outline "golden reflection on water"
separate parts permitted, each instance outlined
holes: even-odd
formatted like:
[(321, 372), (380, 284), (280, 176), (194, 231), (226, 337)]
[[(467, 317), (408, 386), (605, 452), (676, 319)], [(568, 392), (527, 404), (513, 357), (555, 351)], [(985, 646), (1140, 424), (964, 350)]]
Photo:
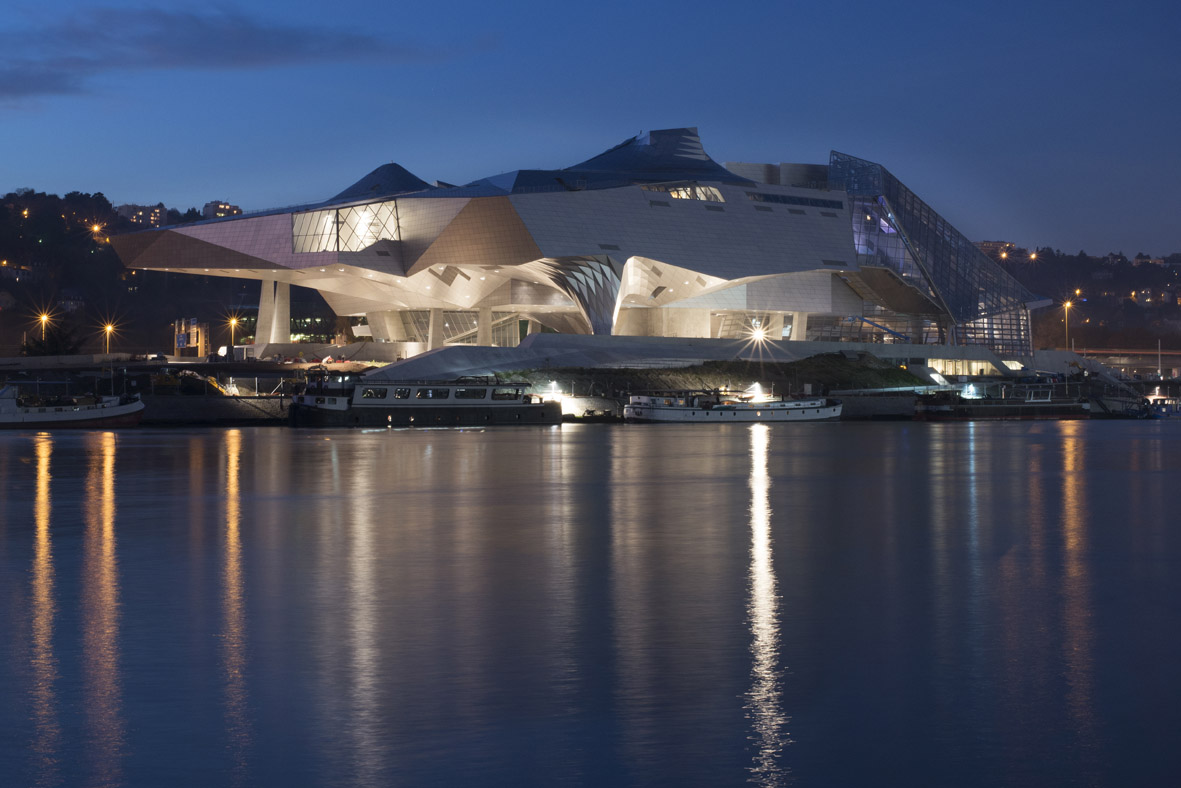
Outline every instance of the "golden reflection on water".
[(778, 762), (783, 750), (790, 740), (785, 729), (788, 719), (781, 707), (780, 673), (777, 668), (779, 652), (779, 637), (777, 584), (772, 560), (771, 517), (769, 494), (771, 483), (768, 467), (770, 427), (765, 424), (755, 424), (750, 428), (751, 454), (750, 486), (751, 494), (750, 514), (751, 532), (750, 568), (749, 572), (750, 594), (748, 613), (752, 642), (752, 683), (745, 708), (752, 725), (753, 738), (757, 751), (751, 771), (751, 780), (757, 784), (768, 786), (783, 785), (788, 771)]
[(34, 757), (37, 785), (54, 785), (59, 783), (57, 761), (60, 748), (61, 730), (57, 714), (56, 686), (58, 679), (58, 665), (53, 649), (53, 642), (56, 607), (54, 596), (54, 571), (50, 530), (51, 458), (54, 442), (48, 433), (40, 433), (34, 439), (36, 462), (36, 489), (34, 503), (35, 534), (32, 573), (32, 708), (33, 738), (31, 747)]
[(222, 661), (224, 676), (226, 732), (233, 764), (233, 777), (236, 784), (246, 783), (247, 757), (251, 736), (248, 715), (248, 700), (245, 671), (246, 622), (244, 609), (241, 540), (240, 466), (242, 446), (242, 432), (237, 429), (226, 431), (225, 522), (224, 547)]
[(85, 703), (87, 740), (95, 771), (95, 783), (99, 785), (118, 785), (121, 781), (121, 761), (124, 754), (126, 732), (121, 712), (122, 692), (119, 677), (119, 585), (115, 538), (115, 481), (116, 435), (110, 431), (87, 437), (89, 464), (84, 509), (85, 513), (83, 605), (85, 609), (84, 654)]
[(1068, 680), (1067, 704), (1083, 746), (1090, 752), (1095, 739), (1093, 649), (1095, 640), (1088, 566), (1087, 502), (1085, 441), (1082, 436), (1083, 422), (1066, 421), (1059, 424), (1063, 439), (1063, 487), (1062, 492), (1064, 568), (1063, 587), (1064, 612), (1064, 657)]

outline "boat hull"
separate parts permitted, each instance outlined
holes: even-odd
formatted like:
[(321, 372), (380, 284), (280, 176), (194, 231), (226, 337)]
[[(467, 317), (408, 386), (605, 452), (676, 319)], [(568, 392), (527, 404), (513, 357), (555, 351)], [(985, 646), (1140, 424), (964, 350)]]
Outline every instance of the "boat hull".
[(714, 408), (666, 407), (629, 404), (624, 407), (624, 421), (635, 423), (768, 423), (831, 421), (839, 420), (842, 408), (841, 404), (829, 405), (813, 408), (788, 409), (784, 408)]
[(543, 425), (561, 424), (562, 418), (560, 404), (556, 402), (503, 406), (449, 406), (353, 407), (342, 409), (328, 409), (293, 402), (290, 408), (289, 424), (295, 427), (449, 427)]
[(1089, 404), (1082, 402), (1067, 402), (1061, 403), (967, 404), (925, 406), (921, 404), (916, 408), (915, 419), (923, 421), (1021, 420), (1069, 420), (1090, 418)]
[(5, 414), (5, 418), (0, 419), (0, 429), (16, 430), (79, 429), (105, 429), (137, 426), (143, 418), (144, 403), (137, 401), (129, 404), (81, 410), (77, 411), (49, 408), (29, 408), (15, 414)]

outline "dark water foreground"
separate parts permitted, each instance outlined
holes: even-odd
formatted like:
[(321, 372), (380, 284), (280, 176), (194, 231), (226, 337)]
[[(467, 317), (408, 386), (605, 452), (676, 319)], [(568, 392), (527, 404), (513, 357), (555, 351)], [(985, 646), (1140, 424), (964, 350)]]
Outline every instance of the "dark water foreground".
[(278, 428), (0, 435), (0, 785), (373, 785), (787, 785), (828, 786), (1171, 785), (1181, 773), (1181, 538), (1181, 422), (1061, 422), (1055, 423), (576, 426), (475, 431), (300, 431)]

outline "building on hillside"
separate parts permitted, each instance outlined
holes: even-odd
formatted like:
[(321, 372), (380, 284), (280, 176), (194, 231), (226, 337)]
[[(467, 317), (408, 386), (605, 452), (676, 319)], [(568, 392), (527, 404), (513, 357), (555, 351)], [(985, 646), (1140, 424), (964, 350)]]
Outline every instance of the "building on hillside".
[(208, 202), (203, 206), (202, 215), (204, 219), (216, 219), (242, 215), (243, 211), (240, 207), (216, 200)]
[(132, 204), (126, 204), (115, 207), (116, 212), (134, 224), (146, 227), (162, 227), (167, 221), (167, 210), (162, 202), (154, 206), (147, 206)]
[(1000, 241), (980, 241), (975, 244), (982, 252), (994, 260), (1007, 260), (1014, 256), (1017, 249), (1016, 244), (1010, 242)]
[(1029, 309), (1042, 303), (879, 164), (833, 151), (827, 164), (719, 164), (707, 155), (693, 127), (644, 133), (571, 167), (558, 170), (517, 170), (459, 185), (429, 184), (394, 163), (381, 166), (338, 194), (318, 203), (114, 237), (115, 249), (128, 267), (262, 280), (256, 342), (261, 345), (290, 342), (290, 286), (315, 288), (339, 316), (364, 317), (373, 340), (401, 344), (404, 356), (454, 343), (515, 346), (526, 320), (530, 331), (668, 337), (805, 339), (986, 345), (1007, 358), (1031, 351)]

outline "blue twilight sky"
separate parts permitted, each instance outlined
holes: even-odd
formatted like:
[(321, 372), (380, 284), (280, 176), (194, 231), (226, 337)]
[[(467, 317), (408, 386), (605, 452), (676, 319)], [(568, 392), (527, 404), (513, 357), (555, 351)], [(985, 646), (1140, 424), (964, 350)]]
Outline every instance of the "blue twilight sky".
[(974, 240), (1004, 240), (1071, 251), (1181, 253), (1179, 134), (1181, 130), (1181, 5), (1173, 0), (1092, 2), (739, 2), (412, 2), (261, 0), (234, 3), (41, 0), (5, 6), (0, 24), (0, 194), (23, 186), (46, 192), (101, 191), (113, 202), (163, 203), (182, 210), (221, 198), (251, 211), (328, 198), (383, 162), (396, 161), (424, 179), (459, 183), (517, 168), (555, 168), (577, 163), (643, 130), (697, 125), (707, 150), (717, 161), (826, 162), (830, 148), (879, 161)]

